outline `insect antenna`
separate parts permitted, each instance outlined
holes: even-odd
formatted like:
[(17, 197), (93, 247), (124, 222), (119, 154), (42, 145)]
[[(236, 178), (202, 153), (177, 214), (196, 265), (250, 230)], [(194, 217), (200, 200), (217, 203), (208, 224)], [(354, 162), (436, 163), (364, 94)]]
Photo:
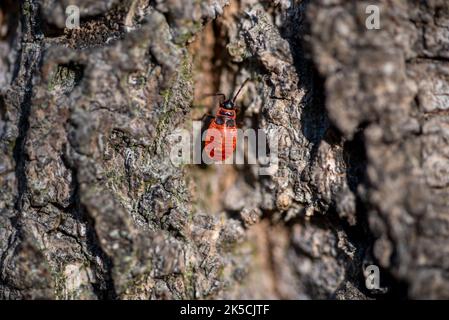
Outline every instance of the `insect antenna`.
[(242, 89), (247, 82), (248, 80), (249, 82), (250, 78), (247, 78), (242, 84), (239, 89), (235, 95), (232, 100), (233, 105), (234, 104), (237, 97), (240, 93)]

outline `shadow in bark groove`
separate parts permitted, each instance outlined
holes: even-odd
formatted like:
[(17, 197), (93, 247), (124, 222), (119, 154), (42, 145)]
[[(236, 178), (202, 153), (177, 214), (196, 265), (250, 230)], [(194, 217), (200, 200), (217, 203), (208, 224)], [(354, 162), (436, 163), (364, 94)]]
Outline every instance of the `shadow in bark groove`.
[[(87, 236), (86, 244), (91, 256), (86, 255), (86, 259), (91, 262), (91, 263), (94, 268), (96, 276), (101, 275), (96, 280), (90, 282), (94, 290), (94, 292), (99, 299), (116, 299), (117, 296), (112, 275), (113, 265), (112, 260), (102, 248), (95, 227), (95, 220), (89, 215), (88, 211), (81, 202), (80, 197), (80, 188), (77, 176), (78, 173), (76, 167), (69, 165), (68, 160), (67, 162), (64, 157), (62, 159), (67, 167), (71, 170), (72, 174), (70, 205), (65, 211), (72, 215), (73, 218), (78, 221), (86, 224), (87, 228), (86, 232)], [(104, 264), (105, 270), (98, 268), (98, 264), (95, 260), (96, 256), (100, 257)]]
[(27, 186), (27, 179), (25, 171), (26, 161), (25, 144), (28, 131), (30, 125), (29, 122), (29, 118), (31, 105), (32, 87), (31, 89), (32, 76), (28, 74), (28, 78), (26, 82), (26, 88), (24, 93), (23, 100), (20, 105), (20, 115), (18, 127), (19, 129), (19, 134), (16, 140), (13, 152), (13, 156), (15, 161), (15, 171), (17, 182), (17, 186), (18, 192), (15, 207), (18, 211), (21, 211), (23, 206), (23, 198), (26, 192)]

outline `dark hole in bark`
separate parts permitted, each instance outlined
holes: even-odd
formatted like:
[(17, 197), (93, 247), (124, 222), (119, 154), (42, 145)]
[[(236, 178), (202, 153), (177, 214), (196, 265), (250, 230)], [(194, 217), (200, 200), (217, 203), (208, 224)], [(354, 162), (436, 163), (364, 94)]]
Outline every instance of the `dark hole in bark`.
[(19, 1), (7, 0), (0, 2), (0, 41), (5, 40), (11, 39), (13, 35), (17, 28), (19, 19), (18, 18), (18, 14), (20, 9), (19, 5)]
[(55, 25), (44, 20), (42, 22), (42, 31), (45, 37), (50, 38), (55, 38), (60, 37), (64, 35), (64, 28), (61, 28)]
[(6, 117), (6, 107), (5, 105), (3, 96), (0, 96), (0, 137), (2, 137), (3, 133), (3, 131), (5, 124), (4, 122)]

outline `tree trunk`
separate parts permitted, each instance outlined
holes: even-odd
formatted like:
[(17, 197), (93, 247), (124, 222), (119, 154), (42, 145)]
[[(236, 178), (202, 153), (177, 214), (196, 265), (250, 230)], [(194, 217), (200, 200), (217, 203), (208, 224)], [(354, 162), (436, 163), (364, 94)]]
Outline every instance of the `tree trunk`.
[[(449, 298), (449, 217), (449, 131), (449, 3), (444, 0), (409, 1), (281, 0), (271, 1), (239, 0), (112, 0), (94, 1), (5, 0), (0, 5), (0, 299), (199, 299), (232, 298), (292, 299), (313, 298), (362, 299), (377, 298)], [(230, 95), (246, 78), (251, 78), (238, 100), (242, 128), (257, 128), (279, 141), (278, 170), (272, 175), (259, 175), (260, 165), (174, 165), (170, 159), (172, 132), (184, 128), (190, 130), (192, 122), (215, 110), (216, 101), (203, 95), (218, 92)], [(380, 267), (380, 288), (366, 288), (364, 269), (371, 264)], [(80, 27), (73, 29), (66, 28), (66, 7), (74, 2), (80, 11)], [(380, 29), (367, 29), (368, 5), (380, 7)]]

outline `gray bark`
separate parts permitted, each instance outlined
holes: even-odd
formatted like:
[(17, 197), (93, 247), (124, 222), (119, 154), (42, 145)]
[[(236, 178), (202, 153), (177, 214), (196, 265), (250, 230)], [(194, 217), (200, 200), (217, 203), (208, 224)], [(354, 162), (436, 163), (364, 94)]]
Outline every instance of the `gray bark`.
[[(287, 299), (449, 298), (448, 260), (449, 164), (448, 142), (449, 70), (449, 4), (443, 0), (409, 1), (280, 0), (274, 1), (228, 0), (112, 0), (94, 1), (6, 0), (0, 6), (0, 299), (167, 299), (262, 298)], [(258, 176), (256, 165), (203, 166), (197, 165), (174, 166), (169, 159), (169, 135), (176, 129), (189, 127), (192, 121), (215, 109), (213, 101), (202, 95), (220, 91), (229, 94), (247, 78), (251, 78), (240, 99), (242, 128), (260, 128), (279, 139), (279, 171), (273, 176)], [(367, 290), (363, 270), (372, 263), (380, 267), (381, 284), (388, 292)], [(81, 27), (73, 30), (65, 29), (65, 7), (75, 2), (81, 10)], [(380, 30), (366, 29), (366, 7), (372, 3), (381, 7)]]

